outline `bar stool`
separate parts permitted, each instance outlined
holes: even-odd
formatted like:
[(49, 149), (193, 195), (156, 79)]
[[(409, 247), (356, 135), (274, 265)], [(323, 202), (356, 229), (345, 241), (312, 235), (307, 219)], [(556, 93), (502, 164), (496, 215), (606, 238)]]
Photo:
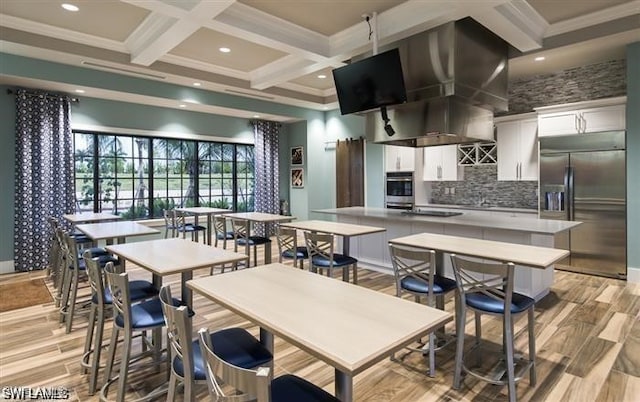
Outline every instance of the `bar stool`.
[(254, 261), (254, 266), (257, 266), (257, 245), (264, 245), (265, 263), (271, 263), (271, 238), (260, 236), (252, 236), (250, 233), (250, 223), (248, 220), (239, 218), (229, 218), (232, 224), (232, 230), (234, 234), (234, 243), (235, 241), (234, 251), (237, 252), (239, 245), (245, 247), (245, 254), (249, 257), (248, 262), (248, 266), (251, 266), (250, 249), (251, 245), (253, 247)]
[[(426, 302), (428, 306), (444, 310), (444, 296), (457, 288), (456, 282), (440, 275), (436, 274), (436, 254), (434, 250), (412, 249), (399, 246), (393, 244), (389, 244), (390, 255), (396, 284), (396, 296), (401, 298), (404, 291), (413, 295), (417, 303), (421, 303), (421, 298), (426, 296)], [(429, 377), (435, 377), (435, 353), (455, 340), (454, 336), (445, 336), (442, 343), (436, 344), (437, 337), (434, 331), (429, 334), (428, 350), (429, 362)], [(425, 353), (428, 349), (407, 347), (411, 350)]]
[(352, 267), (353, 273), (353, 283), (357, 285), (357, 266), (358, 260), (352, 257), (337, 253), (334, 253), (334, 248), (335, 240), (332, 234), (315, 233), (309, 231), (305, 231), (304, 236), (310, 262), (310, 270), (316, 273), (318, 269), (322, 270), (327, 269), (327, 276), (331, 276), (332, 269), (342, 269), (343, 277), (343, 281), (348, 281), (349, 271), (349, 267)]
[[(528, 369), (531, 387), (536, 385), (535, 359), (534, 308), (535, 300), (526, 296), (513, 292), (514, 270), (514, 263), (487, 263), (469, 260), (452, 254), (451, 258), (458, 288), (457, 296), (458, 300), (456, 316), (457, 339), (456, 358), (453, 387), (459, 390), (461, 381), (462, 371), (484, 381), (498, 385), (507, 385), (509, 401), (516, 402), (516, 384)], [(475, 314), (476, 337), (475, 349), (480, 346), (481, 330), (480, 314), (487, 314), (503, 318), (503, 350), (506, 367), (507, 380), (502, 379), (504, 371), (500, 372), (501, 378), (493, 378), (486, 375), (465, 365), (464, 355), (464, 346), (466, 315), (466, 308), (471, 309)], [(515, 317), (526, 312), (528, 316), (529, 355), (520, 369), (515, 373), (514, 344), (514, 321)]]
[[(100, 358), (106, 315), (106, 311), (112, 307), (112, 297), (109, 289), (104, 285), (103, 274), (99, 258), (93, 258), (90, 250), (86, 250), (83, 257), (92, 293), (91, 306), (84, 349), (81, 361), (81, 365), (84, 371), (90, 369), (89, 386), (89, 395), (93, 395), (96, 389)], [(129, 281), (129, 289), (132, 302), (135, 302), (148, 299), (158, 295), (158, 290), (151, 282), (142, 280)]]
[(304, 269), (303, 265), (304, 259), (308, 259), (308, 251), (306, 247), (297, 245), (297, 230), (289, 228), (284, 228), (277, 224), (276, 227), (276, 235), (279, 253), (279, 260), (280, 264), (284, 258), (293, 260), (293, 266), (298, 266), (298, 260), (299, 262), (299, 269)]

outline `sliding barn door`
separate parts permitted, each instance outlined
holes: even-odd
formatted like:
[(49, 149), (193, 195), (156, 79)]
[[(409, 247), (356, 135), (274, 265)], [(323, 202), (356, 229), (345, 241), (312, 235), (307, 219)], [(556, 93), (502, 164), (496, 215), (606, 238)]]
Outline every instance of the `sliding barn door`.
[(364, 206), (364, 139), (358, 139), (354, 140), (348, 139), (345, 141), (337, 141), (336, 150), (336, 207), (360, 206)]

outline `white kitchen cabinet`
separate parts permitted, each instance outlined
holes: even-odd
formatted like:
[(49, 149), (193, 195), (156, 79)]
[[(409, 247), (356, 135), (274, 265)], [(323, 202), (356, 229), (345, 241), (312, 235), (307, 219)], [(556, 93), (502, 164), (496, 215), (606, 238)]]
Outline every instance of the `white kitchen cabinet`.
[(500, 121), (496, 119), (498, 152), (498, 165), (497, 172), (498, 180), (511, 181), (517, 181), (521, 180), (534, 181), (538, 179), (537, 119), (531, 117), (512, 120), (513, 116), (507, 121)]
[(462, 180), (463, 176), (462, 169), (458, 164), (457, 145), (445, 145), (441, 146), (423, 147), (424, 158), (423, 181), (453, 181)]
[[(578, 104), (537, 108), (538, 116), (538, 137), (598, 132), (605, 131), (625, 130), (625, 119), (626, 106), (624, 102), (626, 98), (613, 98), (609, 100), (601, 101), (582, 102)], [(595, 106), (598, 102), (605, 103), (603, 106)]]
[(414, 171), (415, 167), (415, 148), (398, 146), (385, 145), (385, 172), (406, 171)]

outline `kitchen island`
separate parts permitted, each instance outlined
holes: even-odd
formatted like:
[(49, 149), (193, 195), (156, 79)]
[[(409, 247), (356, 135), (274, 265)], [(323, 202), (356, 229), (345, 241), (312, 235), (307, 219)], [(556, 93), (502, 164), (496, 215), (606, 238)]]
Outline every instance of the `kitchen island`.
[[(391, 262), (388, 250), (388, 240), (419, 233), (433, 233), (546, 247), (555, 247), (555, 236), (580, 224), (580, 222), (537, 219), (519, 217), (506, 214), (493, 214), (488, 211), (462, 211), (458, 209), (437, 208), (437, 211), (462, 212), (462, 214), (447, 216), (433, 216), (418, 214), (408, 214), (404, 211), (391, 209), (363, 207), (339, 208), (312, 211), (324, 215), (334, 215), (339, 222), (385, 227), (385, 232), (360, 237), (351, 242), (351, 255), (359, 259), (362, 265), (392, 274)], [(544, 269), (516, 266), (515, 290), (538, 300), (546, 295), (553, 282), (553, 265)], [(439, 264), (445, 276), (453, 278), (453, 274), (449, 256), (440, 256)]]

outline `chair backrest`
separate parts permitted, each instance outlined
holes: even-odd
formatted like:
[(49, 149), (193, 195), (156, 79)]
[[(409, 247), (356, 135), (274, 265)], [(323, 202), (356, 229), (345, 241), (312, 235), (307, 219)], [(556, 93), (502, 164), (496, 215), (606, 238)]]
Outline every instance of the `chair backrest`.
[(61, 227), (57, 229), (59, 229), (62, 240), (62, 245), (68, 267), (73, 266), (74, 270), (79, 270), (79, 262), (78, 257), (79, 249), (75, 238), (61, 228)]
[(267, 367), (261, 367), (255, 370), (241, 368), (225, 361), (215, 354), (215, 345), (211, 345), (211, 337), (208, 329), (202, 328), (198, 332), (200, 343), (201, 353), (205, 366), (205, 372), (210, 395), (213, 401), (220, 402), (243, 402), (247, 401), (270, 402), (269, 388), (270, 378), (270, 369)]
[(215, 234), (217, 237), (220, 233), (221, 234), (226, 237), (227, 229), (227, 221), (226, 217), (219, 215), (214, 215), (213, 219), (214, 229)]
[(175, 237), (176, 235), (176, 226), (174, 217), (173, 212), (173, 210), (171, 210), (163, 209), (163, 215), (165, 226), (165, 238), (170, 236), (171, 237)]
[(131, 299), (130, 298), (128, 274), (125, 272), (119, 273), (112, 262), (109, 262), (105, 265), (104, 270), (112, 297), (112, 302), (114, 310), (114, 316), (120, 314), (123, 318), (123, 328), (128, 331), (131, 331), (132, 327)]
[(192, 323), (187, 306), (181, 306), (177, 307), (173, 304), (170, 286), (166, 285), (161, 288), (159, 295), (167, 329), (167, 335), (173, 356), (177, 356), (182, 360), (184, 369), (184, 377), (185, 381), (194, 382), (194, 365), (192, 343)]
[[(514, 269), (514, 263), (490, 263), (467, 259), (451, 253), (451, 260), (453, 265), (453, 269), (462, 303), (464, 303), (467, 295), (473, 293), (481, 293), (489, 297), (504, 303), (504, 306), (510, 306), (513, 293)], [(510, 308), (505, 308), (505, 314), (510, 315)]]
[(241, 239), (246, 239), (250, 236), (249, 229), (250, 231), (249, 225), (249, 221), (245, 219), (239, 218), (229, 218), (232, 225), (232, 230), (234, 233), (234, 240)]
[(316, 233), (308, 231), (304, 232), (305, 241), (310, 261), (310, 265), (313, 265), (313, 261), (314, 257), (319, 256), (329, 260), (329, 268), (333, 268), (334, 244), (334, 237), (332, 234)]
[(297, 265), (297, 233), (296, 229), (288, 228), (284, 228), (277, 224), (276, 227), (276, 234), (279, 253), (279, 262), (282, 262), (282, 254), (286, 251), (290, 251), (293, 257), (294, 262), (294, 266)]
[(427, 297), (429, 305), (433, 305), (435, 301), (433, 293), (435, 269), (436, 267), (436, 253), (432, 250), (405, 248), (394, 244), (389, 244), (390, 255), (396, 283), (396, 295), (399, 297), (402, 291), (401, 284), (402, 278), (411, 277), (428, 285), (428, 293)]
[(96, 301), (98, 306), (105, 306), (105, 286), (102, 271), (99, 262), (99, 258), (92, 258), (92, 254), (90, 250), (86, 250), (83, 254), (83, 258), (85, 262), (86, 269), (92, 294)]

